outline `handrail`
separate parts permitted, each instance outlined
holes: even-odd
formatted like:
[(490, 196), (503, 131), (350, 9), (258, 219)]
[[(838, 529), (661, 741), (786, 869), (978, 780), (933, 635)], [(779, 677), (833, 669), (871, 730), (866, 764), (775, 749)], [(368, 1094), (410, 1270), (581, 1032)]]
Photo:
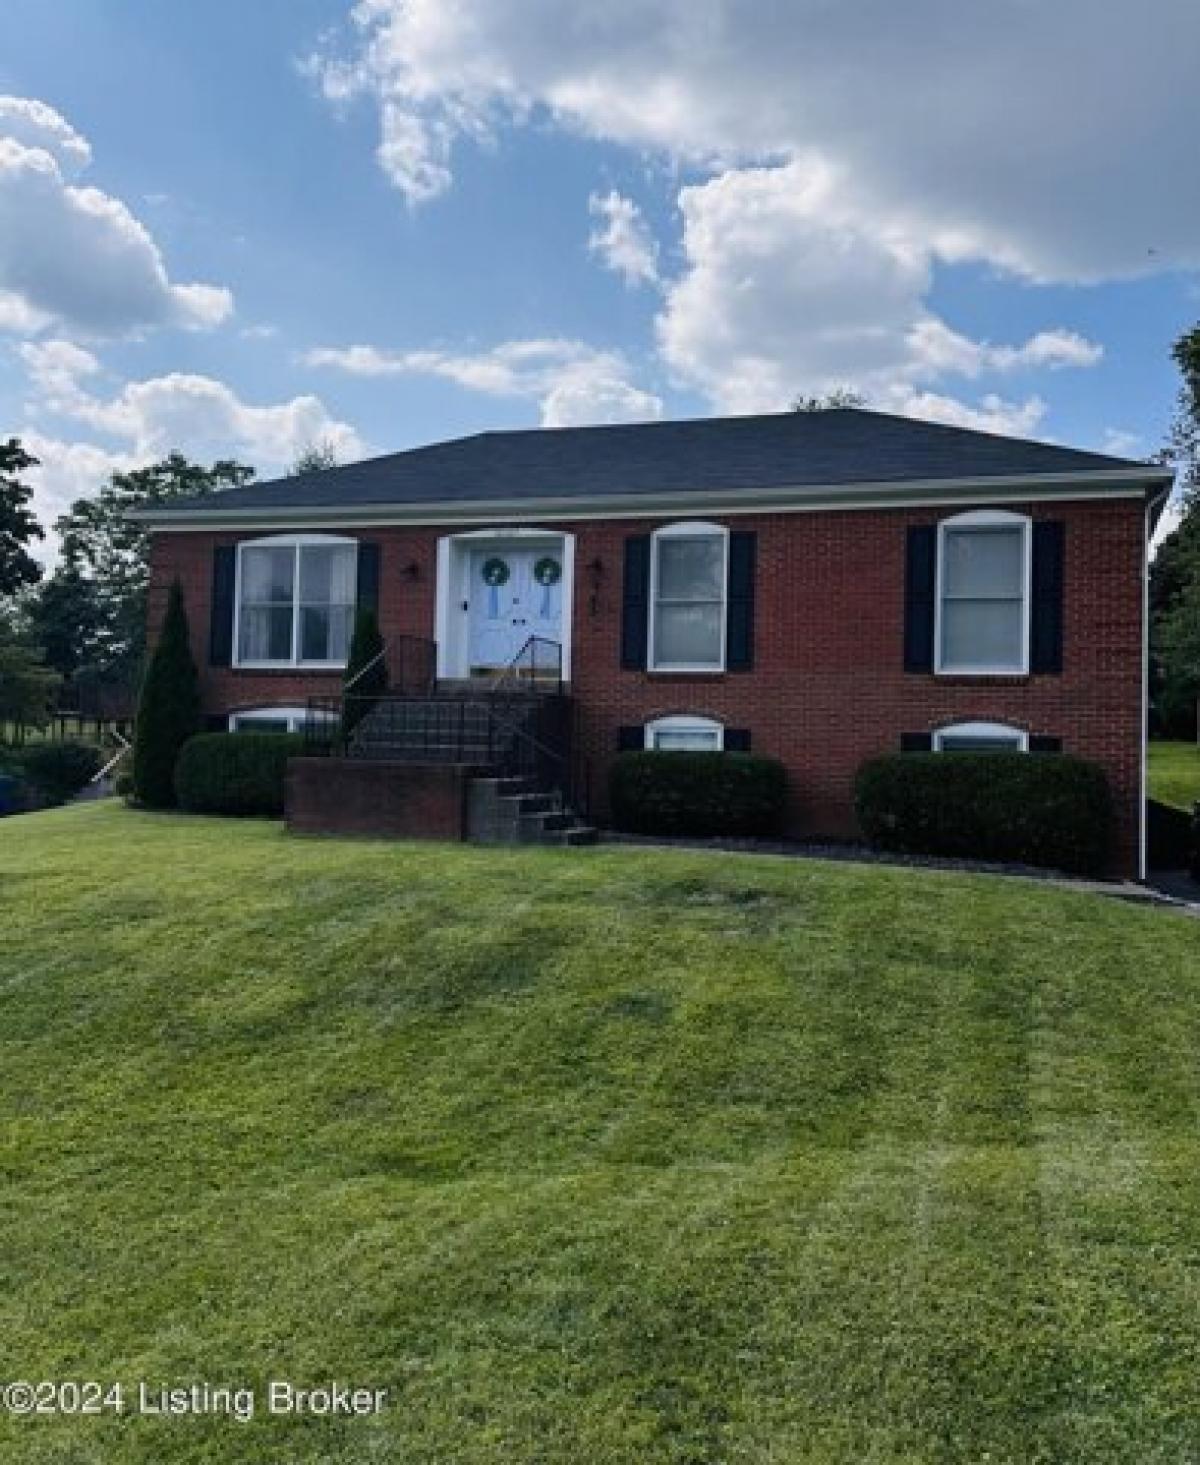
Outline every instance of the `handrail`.
[(89, 785), (100, 782), (116, 764), (120, 762), (132, 748), (132, 743), (125, 739), (119, 731), (112, 729), (112, 735), (123, 745), (114, 756), (89, 780)]
[(531, 634), (488, 690), (490, 696), (504, 694), (507, 690), (507, 685), (518, 680), (522, 663), (527, 652), (532, 652), (530, 660), (531, 681), (536, 684), (538, 673), (538, 667), (536, 646), (552, 647), (555, 653), (556, 673), (554, 678), (556, 689), (561, 691), (562, 681), (562, 643), (546, 638)]
[(381, 650), (357, 671), (354, 676), (345, 682), (343, 688), (343, 693), (348, 692), (371, 670), (386, 657), (386, 647)]

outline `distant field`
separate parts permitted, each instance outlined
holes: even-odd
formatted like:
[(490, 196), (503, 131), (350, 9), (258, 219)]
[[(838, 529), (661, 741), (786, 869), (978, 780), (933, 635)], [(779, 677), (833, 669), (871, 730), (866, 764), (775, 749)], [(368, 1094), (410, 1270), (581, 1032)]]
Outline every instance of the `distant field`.
[(1148, 775), (1150, 796), (1158, 801), (1190, 811), (1194, 804), (1200, 801), (1200, 748), (1192, 742), (1150, 742), (1148, 754)]
[(1181, 916), (1031, 882), (903, 869), (646, 849), (512, 850), (288, 838), (276, 824), (137, 814), (111, 802), (7, 820), (0, 834), (0, 1378), (314, 1385), (330, 1379), (390, 1391), (383, 1414), (361, 1419), (0, 1418), (0, 1458), (15, 1465), (359, 1462), (445, 1465), (677, 1465), (908, 1462), (1115, 1465), (1200, 1459), (1200, 926)]

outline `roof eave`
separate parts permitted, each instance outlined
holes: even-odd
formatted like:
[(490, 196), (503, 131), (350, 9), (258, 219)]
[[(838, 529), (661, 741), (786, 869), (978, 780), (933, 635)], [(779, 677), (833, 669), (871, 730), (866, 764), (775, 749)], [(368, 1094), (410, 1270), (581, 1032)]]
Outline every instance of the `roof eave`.
[(620, 494), (404, 503), (350, 503), (225, 507), (218, 500), (184, 510), (160, 505), (130, 512), (129, 518), (154, 529), (233, 529), (324, 524), (355, 525), (392, 523), (449, 524), (513, 519), (654, 518), (684, 510), (734, 514), (898, 507), (983, 500), (1012, 502), (1030, 498), (1086, 498), (1139, 496), (1173, 480), (1173, 471), (1150, 465), (1053, 474), (875, 482), (835, 485), (784, 485), (761, 489), (668, 491), (651, 494)]

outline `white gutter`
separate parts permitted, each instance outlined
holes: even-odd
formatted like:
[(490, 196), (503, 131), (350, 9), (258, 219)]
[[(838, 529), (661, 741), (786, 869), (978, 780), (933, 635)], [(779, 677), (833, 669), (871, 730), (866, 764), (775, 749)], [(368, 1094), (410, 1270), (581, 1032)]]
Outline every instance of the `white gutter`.
[(1159, 494), (1148, 496), (1145, 509), (1142, 572), (1142, 653), (1141, 732), (1139, 792), (1139, 830), (1138, 879), (1145, 882), (1148, 872), (1148, 759), (1149, 725), (1150, 629), (1149, 599), (1150, 545), (1159, 515), (1174, 486), (1174, 471)]
[(1173, 479), (1170, 473), (1147, 464), (1143, 467), (1050, 475), (1010, 475), (961, 479), (909, 480), (841, 485), (787, 485), (748, 490), (685, 490), (656, 493), (403, 503), (337, 503), (303, 506), (292, 504), (222, 507), (218, 494), (206, 505), (187, 510), (156, 506), (133, 511), (127, 517), (154, 529), (256, 529), (283, 526), (298, 529), (334, 524), (345, 527), (394, 524), (431, 525), (509, 523), (604, 518), (654, 518), (685, 512), (735, 514), (840, 510), (1062, 499), (1142, 497), (1148, 486)]

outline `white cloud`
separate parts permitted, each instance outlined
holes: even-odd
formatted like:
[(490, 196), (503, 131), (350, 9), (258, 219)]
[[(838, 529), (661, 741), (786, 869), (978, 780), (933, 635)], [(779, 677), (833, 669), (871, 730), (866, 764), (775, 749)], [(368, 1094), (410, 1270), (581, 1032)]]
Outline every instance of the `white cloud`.
[(86, 168), (91, 161), (92, 153), (89, 143), (54, 109), (41, 100), (4, 94), (0, 99), (0, 136), (9, 137), (26, 148), (43, 150), (55, 158), (64, 172), (73, 174)]
[(742, 412), (782, 409), (799, 395), (850, 386), (891, 408), (999, 431), (1025, 432), (1034, 427), (1046, 410), (1038, 397), (1014, 404), (992, 395), (974, 406), (926, 389), (945, 377), (975, 378), (1036, 368), (1095, 365), (1102, 348), (1067, 330), (1042, 331), (1018, 346), (975, 341), (945, 325), (925, 304), (932, 277), (932, 257), (903, 232), (869, 229), (840, 204), (837, 174), (818, 161), (807, 160), (776, 167), (736, 169), (680, 192), (684, 269), (667, 287), (657, 327), (661, 353), (679, 382), (700, 390), (723, 411)]
[(628, 287), (657, 282), (658, 275), (656, 243), (636, 203), (612, 189), (607, 195), (592, 194), (589, 199), (589, 212), (602, 222), (589, 236), (589, 249), (600, 257), (606, 268), (620, 274)]
[(1138, 434), (1127, 430), (1111, 428), (1106, 429), (1101, 447), (1103, 453), (1121, 457), (1131, 457), (1137, 454), (1142, 445), (1142, 437)]
[(944, 258), (985, 258), (1042, 279), (1094, 279), (1200, 263), (1200, 195), (1175, 183), (1193, 173), (1195, 55), (1200, 54), (1200, 9), (1193, 1), (1057, 0), (1055, 4), (948, 5), (945, 0), (911, 0), (900, 25), (886, 0), (839, 6), (820, 0), (766, 6), (759, 0), (579, 0), (358, 0), (349, 55), (324, 63), (325, 91), (339, 100), (365, 93), (376, 98), (381, 118), (381, 163), (398, 186), (417, 201), (447, 186), (455, 142), (543, 112), (579, 132), (679, 158), (739, 165), (812, 156), (839, 172), (862, 218), (903, 229)]
[(657, 418), (662, 413), (662, 399), (631, 384), (628, 365), (620, 353), (600, 350), (577, 341), (550, 338), (511, 341), (475, 354), (424, 349), (391, 352), (371, 345), (312, 348), (303, 358), (308, 366), (331, 368), (359, 377), (428, 375), (448, 380), (470, 390), (493, 396), (537, 400), (543, 426), (560, 426)]
[(170, 281), (162, 256), (151, 235), (121, 201), (93, 187), (80, 187), (68, 181), (91, 158), (89, 146), (56, 111), (35, 100), (9, 97), (0, 99), (0, 326), (25, 332), (55, 322), (62, 328), (97, 335), (119, 334), (144, 327), (170, 325), (205, 328), (217, 325), (233, 311), (230, 291), (208, 284), (178, 284)]
[(56, 541), (50, 531), (56, 518), (63, 513), (79, 498), (94, 495), (114, 471), (125, 471), (138, 465), (138, 455), (124, 451), (111, 451), (92, 443), (67, 441), (27, 428), (20, 434), (23, 446), (39, 461), (38, 466), (27, 470), (23, 477), (34, 490), (32, 505), (39, 520), (48, 531), (47, 538), (34, 547), (35, 555), (45, 563), (51, 563), (56, 553)]
[(366, 446), (352, 426), (333, 417), (318, 397), (306, 394), (281, 403), (262, 406), (246, 403), (225, 383), (206, 376), (178, 373), (127, 383), (110, 397), (89, 389), (86, 382), (101, 370), (95, 356), (63, 340), (21, 345), (19, 353), (39, 398), (30, 411), (78, 422), (126, 443), (125, 453), (140, 461), (156, 458), (175, 448), (199, 459), (241, 457), (268, 472), (287, 466), (305, 445), (327, 441), (342, 460), (363, 456)]

